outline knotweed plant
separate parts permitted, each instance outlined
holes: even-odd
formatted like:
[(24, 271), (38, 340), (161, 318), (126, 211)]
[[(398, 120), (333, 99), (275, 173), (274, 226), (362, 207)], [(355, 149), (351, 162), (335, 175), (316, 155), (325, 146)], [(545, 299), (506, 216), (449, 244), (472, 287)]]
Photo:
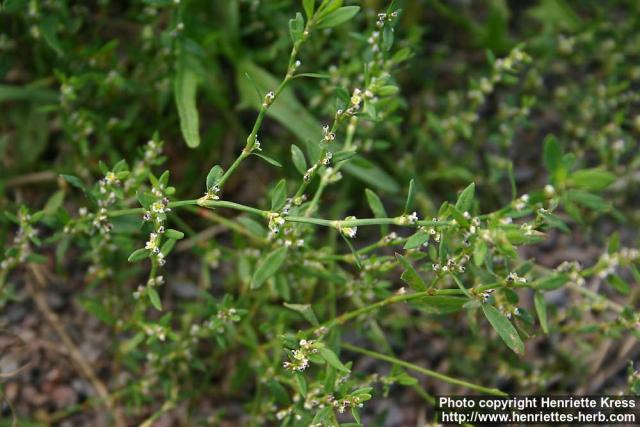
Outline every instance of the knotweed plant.
[[(63, 341), (74, 364), (91, 385), (96, 397), (53, 414), (46, 423), (94, 409), (108, 415), (111, 425), (153, 425), (159, 419), (174, 425), (245, 425), (328, 426), (385, 425), (382, 401), (397, 399), (391, 391), (409, 389), (411, 405), (426, 409), (426, 420), (437, 422), (432, 408), (437, 394), (638, 393), (640, 380), (633, 363), (640, 334), (640, 313), (637, 306), (640, 257), (637, 244), (640, 111), (636, 92), (638, 44), (619, 42), (637, 34), (638, 23), (630, 19), (615, 27), (586, 10), (585, 23), (567, 6), (559, 12), (543, 0), (529, 11), (531, 19), (555, 12), (556, 23), (517, 44), (501, 32), (506, 5), (497, 2), (488, 8), (494, 19), (484, 28), (466, 13), (434, 0), (437, 11), (467, 29), (489, 52), (478, 61), (450, 57), (463, 71), (452, 86), (440, 70), (448, 33), (423, 50), (418, 12), (423, 2), (391, 2), (375, 11), (340, 0), (305, 0), (295, 6), (272, 2), (145, 1), (128, 8), (128, 21), (106, 20), (114, 28), (89, 31), (93, 19), (118, 12), (118, 6), (4, 0), (0, 49), (9, 53), (0, 98), (18, 106), (2, 119), (5, 179), (2, 199), (4, 255), (0, 258), (0, 305), (4, 313), (31, 300)], [(68, 336), (65, 311), (53, 312), (42, 295), (63, 287), (69, 295), (69, 308), (98, 321), (109, 338), (102, 351), (109, 362), (97, 373)], [(135, 50), (111, 33), (120, 27), (135, 34)], [(8, 141), (33, 139), (31, 160)], [(426, 83), (417, 77), (425, 60), (435, 68)], [(32, 46), (42, 64), (18, 51), (21, 45)], [(28, 417), (18, 403), (8, 396), (14, 417)], [(617, 369), (606, 371), (606, 357), (615, 358)], [(19, 328), (3, 315), (1, 329)], [(585, 369), (600, 382), (585, 383)], [(30, 186), (45, 185), (46, 198)]]

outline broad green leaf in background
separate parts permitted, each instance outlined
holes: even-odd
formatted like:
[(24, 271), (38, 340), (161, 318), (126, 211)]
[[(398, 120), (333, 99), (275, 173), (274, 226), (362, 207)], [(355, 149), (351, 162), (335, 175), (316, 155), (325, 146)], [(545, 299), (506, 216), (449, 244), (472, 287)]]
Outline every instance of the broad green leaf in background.
[(179, 116), (181, 132), (187, 144), (190, 148), (194, 148), (200, 145), (199, 122), (199, 117), (196, 104), (196, 100), (198, 81), (198, 76), (184, 57), (177, 62), (177, 69), (173, 87), (175, 100)]
[(360, 7), (358, 6), (346, 6), (337, 9), (320, 18), (314, 28), (320, 29), (334, 27), (346, 22), (354, 17), (359, 11)]
[(516, 353), (520, 355), (524, 353), (524, 345), (519, 336), (517, 331), (511, 323), (508, 318), (492, 305), (488, 304), (483, 304), (482, 309), (485, 316), (489, 322), (508, 347)]
[(400, 190), (400, 186), (395, 181), (389, 174), (379, 167), (371, 162), (357, 155), (353, 157), (351, 162), (344, 165), (343, 170), (366, 183), (381, 190), (391, 193), (396, 193)]
[[(308, 140), (315, 141), (320, 140), (321, 132), (321, 126), (311, 114), (298, 101), (290, 88), (285, 88), (267, 111), (267, 116), (274, 119), (294, 134), (302, 142)], [(274, 90), (278, 86), (280, 81), (265, 70), (248, 60), (236, 64), (236, 81), (240, 94), (240, 108), (252, 108), (259, 111), (263, 100), (256, 98), (254, 88), (250, 81), (246, 78), (245, 73), (260, 87), (267, 91)]]
[(45, 102), (55, 102), (59, 99), (59, 95), (57, 92), (48, 89), (38, 82), (36, 82), (31, 84), (22, 86), (12, 85), (0, 85), (0, 103), (10, 101), (25, 100)]
[(590, 169), (585, 169), (574, 172), (569, 179), (572, 186), (589, 191), (600, 191), (606, 188), (616, 180), (616, 176), (609, 172), (601, 169), (594, 168)]
[(262, 286), (264, 282), (273, 276), (277, 272), (284, 262), (286, 258), (287, 251), (287, 247), (281, 247), (276, 249), (267, 255), (257, 268), (251, 280), (251, 289), (256, 289)]

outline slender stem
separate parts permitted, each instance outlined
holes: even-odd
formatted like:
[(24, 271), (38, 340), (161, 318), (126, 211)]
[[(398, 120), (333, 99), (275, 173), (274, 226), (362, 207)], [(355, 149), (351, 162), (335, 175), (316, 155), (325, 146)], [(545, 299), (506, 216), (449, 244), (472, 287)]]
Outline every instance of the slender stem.
[[(145, 208), (128, 208), (130, 209), (125, 209), (109, 211), (108, 214), (109, 217), (115, 217), (129, 215), (139, 215), (145, 212)], [(169, 203), (169, 208), (175, 208), (179, 207), (190, 206), (198, 204), (198, 200), (180, 200), (182, 201), (177, 201)]]
[(299, 40), (295, 42), (291, 50), (287, 69), (287, 73), (274, 92), (271, 100), (263, 102), (261, 106), (251, 131), (247, 138), (245, 146), (240, 154), (223, 174), (217, 184), (221, 189), (243, 160), (250, 156), (252, 152), (256, 147), (257, 135), (261, 127), (267, 112), (270, 107), (277, 99), (294, 75), (296, 59), (301, 45), (306, 41), (313, 24), (315, 23), (315, 15), (307, 22), (303, 32), (303, 36)]
[(258, 216), (267, 217), (269, 213), (269, 211), (262, 210), (244, 205), (237, 203), (228, 201), (216, 200), (202, 200), (198, 202), (199, 206), (210, 208), (228, 208), (258, 215)]
[(490, 395), (499, 396), (508, 396), (508, 394), (496, 388), (490, 388), (475, 384), (448, 376), (437, 372), (397, 358), (373, 351), (369, 350), (347, 343), (341, 343), (342, 347), (348, 350), (365, 355), (397, 365), (443, 381), (452, 384), (459, 385), (463, 387)]

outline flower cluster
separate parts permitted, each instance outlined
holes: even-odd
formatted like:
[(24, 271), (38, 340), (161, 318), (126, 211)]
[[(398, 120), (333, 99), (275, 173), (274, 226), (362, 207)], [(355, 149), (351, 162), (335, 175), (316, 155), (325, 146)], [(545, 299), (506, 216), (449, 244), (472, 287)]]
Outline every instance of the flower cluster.
[(299, 341), (299, 348), (291, 351), (289, 355), (290, 360), (283, 363), (283, 367), (288, 370), (294, 372), (303, 372), (309, 365), (309, 356), (318, 352), (319, 344), (314, 340), (307, 340), (303, 339)]
[(162, 237), (166, 230), (164, 225), (167, 219), (166, 214), (171, 211), (169, 204), (169, 200), (164, 194), (164, 184), (158, 183), (153, 188), (151, 192), (152, 196), (148, 201), (147, 209), (143, 215), (143, 220), (152, 225), (153, 231), (149, 234), (149, 238), (145, 244), (145, 249), (149, 250), (154, 260), (161, 266), (165, 264), (165, 254), (161, 251), (163, 241)]
[(468, 260), (468, 256), (464, 255), (461, 259), (448, 258), (444, 266), (439, 263), (433, 263), (432, 268), (434, 272), (444, 274), (457, 272), (461, 273), (465, 271), (465, 265)]

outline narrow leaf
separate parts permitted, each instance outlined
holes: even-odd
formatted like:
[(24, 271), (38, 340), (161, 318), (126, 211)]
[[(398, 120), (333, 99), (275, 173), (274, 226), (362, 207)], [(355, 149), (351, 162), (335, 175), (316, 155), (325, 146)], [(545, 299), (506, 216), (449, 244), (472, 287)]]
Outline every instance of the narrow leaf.
[(283, 179), (278, 182), (272, 193), (271, 204), (271, 211), (277, 211), (281, 209), (284, 205), (286, 200), (286, 181)]
[(297, 145), (293, 144), (291, 146), (291, 154), (293, 163), (296, 169), (300, 174), (304, 175), (307, 170), (307, 163), (304, 154), (300, 148)]
[(135, 262), (148, 258), (151, 252), (147, 249), (137, 249), (129, 255), (128, 260), (130, 262)]
[(403, 266), (405, 270), (401, 276), (401, 280), (408, 284), (413, 290), (418, 291), (423, 291), (427, 289), (427, 285), (414, 268), (409, 260), (405, 257), (397, 253), (396, 252), (396, 257)]
[(472, 206), (474, 198), (475, 192), (475, 183), (472, 183), (464, 189), (459, 196), (455, 206), (459, 211), (463, 213), (470, 210)]
[(158, 311), (162, 311), (162, 306), (160, 298), (157, 292), (154, 288), (148, 288), (147, 291), (148, 296), (151, 303)]
[(409, 188), (407, 197), (405, 205), (404, 212), (406, 214), (410, 213), (410, 212), (413, 207), (415, 199), (416, 191), (416, 189), (414, 179), (411, 179), (409, 183)]
[(261, 158), (266, 161), (272, 165), (276, 167), (282, 167), (282, 164), (270, 157), (263, 154), (257, 153), (251, 153), (254, 155)]
[(404, 249), (412, 249), (420, 246), (429, 241), (430, 236), (428, 232), (420, 230), (408, 238), (404, 245)]
[(544, 296), (541, 292), (535, 292), (534, 297), (534, 303), (535, 307), (540, 323), (541, 327), (545, 334), (549, 333), (547, 318), (547, 313), (546, 302)]
[(321, 347), (319, 351), (320, 356), (331, 366), (335, 368), (340, 371), (347, 372), (351, 371), (340, 361), (338, 357), (333, 351), (325, 347)]
[(482, 309), (485, 316), (495, 330), (508, 347), (516, 353), (520, 355), (524, 353), (524, 345), (518, 334), (518, 333), (507, 317), (492, 305), (487, 304), (483, 304)]
[(287, 254), (287, 247), (280, 247), (267, 255), (257, 268), (251, 280), (251, 289), (256, 289), (262, 286), (262, 284), (276, 273), (283, 264)]
[(196, 99), (198, 80), (194, 71), (188, 66), (184, 60), (179, 61), (173, 87), (175, 100), (179, 116), (181, 132), (187, 144), (190, 148), (194, 148), (200, 145), (199, 124), (199, 118), (196, 103)]

